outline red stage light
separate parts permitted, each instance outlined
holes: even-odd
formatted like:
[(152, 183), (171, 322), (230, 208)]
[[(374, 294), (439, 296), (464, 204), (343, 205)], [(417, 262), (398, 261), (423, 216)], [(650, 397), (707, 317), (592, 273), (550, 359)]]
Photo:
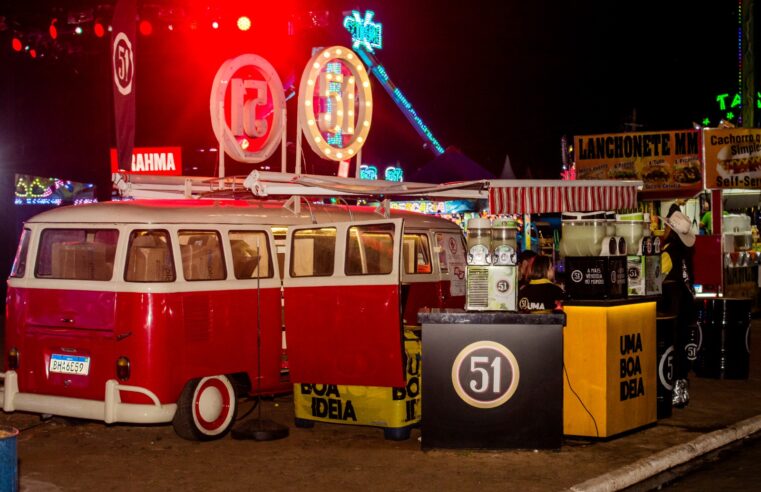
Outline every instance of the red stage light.
[(245, 16), (240, 16), (237, 21), (237, 26), (239, 30), (243, 31), (247, 31), (250, 29), (251, 25), (251, 21), (249, 17)]
[(219, 24), (218, 21), (213, 21), (211, 25), (212, 28), (216, 30), (217, 29), (219, 28)]
[(54, 20), (53, 18), (49, 27), (49, 34), (52, 39), (57, 39), (58, 35), (57, 27), (56, 26), (57, 20), (55, 17)]
[(103, 24), (99, 22), (95, 22), (93, 28), (94, 34), (99, 38), (103, 37), (105, 33), (105, 30)]
[(22, 49), (22, 44), (19, 38), (15, 37), (12, 40), (12, 49), (17, 52), (20, 52)]
[(141, 20), (139, 24), (139, 31), (142, 35), (147, 36), (151, 34), (153, 30), (152, 24), (147, 20)]
[(37, 57), (37, 53), (35, 49), (31, 49), (30, 48), (29, 53), (32, 59)]

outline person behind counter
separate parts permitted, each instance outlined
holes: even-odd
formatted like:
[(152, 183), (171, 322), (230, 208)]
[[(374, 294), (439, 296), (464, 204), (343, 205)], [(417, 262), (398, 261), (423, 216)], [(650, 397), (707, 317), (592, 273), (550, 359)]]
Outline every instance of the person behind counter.
[(554, 283), (554, 268), (550, 256), (538, 255), (532, 259), (528, 276), (528, 283), (520, 287), (518, 297), (518, 307), (520, 311), (538, 313), (548, 313), (556, 309), (567, 297), (564, 290)]
[(518, 256), (518, 279), (519, 289), (528, 284), (529, 282), (529, 275), (534, 258), (537, 256), (537, 253), (529, 249), (527, 249), (520, 252)]
[(691, 228), (691, 221), (682, 212), (674, 212), (669, 218), (663, 218), (665, 226), (665, 233), (661, 248), (661, 270), (664, 277), (664, 294), (666, 282), (673, 286), (674, 291), (671, 303), (675, 303), (677, 318), (674, 370), (675, 376), (675, 382), (672, 399), (673, 407), (682, 408), (689, 403), (688, 381), (689, 363), (686, 351), (686, 346), (689, 342), (689, 335), (690, 327), (696, 323), (697, 315), (694, 300), (694, 292), (693, 287), (694, 281), (692, 256), (694, 252), (692, 248), (696, 240)]

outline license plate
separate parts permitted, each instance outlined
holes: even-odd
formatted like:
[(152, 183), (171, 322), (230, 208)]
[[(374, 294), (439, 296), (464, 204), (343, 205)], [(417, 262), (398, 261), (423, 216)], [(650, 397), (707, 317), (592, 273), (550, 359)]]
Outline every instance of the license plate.
[(51, 356), (49, 368), (50, 372), (57, 373), (80, 375), (89, 375), (90, 357), (70, 355), (52, 354)]

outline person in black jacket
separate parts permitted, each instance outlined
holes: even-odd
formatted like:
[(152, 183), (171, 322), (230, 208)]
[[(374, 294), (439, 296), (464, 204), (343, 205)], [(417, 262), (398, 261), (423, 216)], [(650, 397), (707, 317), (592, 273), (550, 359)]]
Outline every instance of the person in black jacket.
[(528, 249), (520, 252), (518, 256), (518, 276), (519, 288), (529, 283), (529, 276), (533, 260), (538, 254), (532, 250)]
[(566, 299), (566, 295), (563, 289), (554, 283), (554, 268), (550, 257), (543, 255), (534, 256), (528, 276), (528, 284), (524, 285), (519, 289), (518, 300), (518, 307), (520, 311), (538, 313), (548, 313), (556, 309), (562, 308), (562, 301)]
[(695, 306), (693, 285), (694, 281), (692, 256), (695, 236), (691, 228), (691, 222), (689, 218), (679, 211), (675, 211), (667, 218), (662, 218), (665, 225), (665, 233), (663, 242), (661, 246), (661, 272), (665, 275), (664, 283), (669, 282), (673, 287), (672, 301), (676, 307), (677, 319), (674, 368), (675, 378), (672, 400), (673, 407), (682, 408), (689, 403), (688, 381), (689, 361), (687, 356), (686, 347), (689, 342), (689, 327), (695, 324), (697, 315)]

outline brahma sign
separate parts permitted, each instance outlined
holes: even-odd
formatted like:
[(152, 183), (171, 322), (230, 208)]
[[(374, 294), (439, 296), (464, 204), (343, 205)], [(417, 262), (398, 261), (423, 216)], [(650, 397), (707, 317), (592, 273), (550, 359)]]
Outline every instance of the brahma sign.
[[(120, 170), (136, 174), (159, 175), (182, 175), (182, 156), (181, 147), (136, 147), (133, 149), (130, 168)], [(111, 147), (110, 157), (112, 174), (120, 171), (118, 163), (117, 149)]]

